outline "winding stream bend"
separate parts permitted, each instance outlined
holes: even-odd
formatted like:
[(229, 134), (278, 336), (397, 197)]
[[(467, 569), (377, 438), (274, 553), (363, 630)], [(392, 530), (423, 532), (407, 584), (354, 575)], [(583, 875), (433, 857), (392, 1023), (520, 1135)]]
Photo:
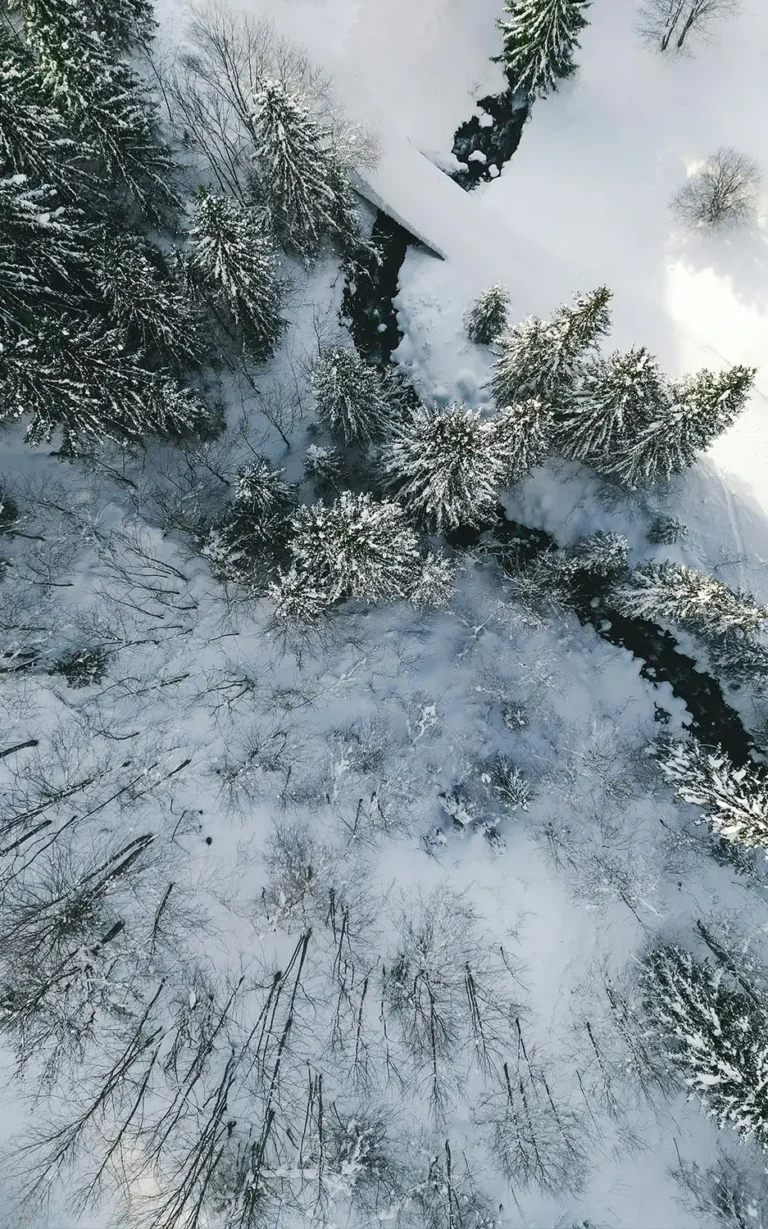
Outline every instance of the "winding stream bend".
[[(711, 676), (697, 669), (695, 661), (681, 651), (673, 635), (649, 620), (623, 617), (610, 606), (607, 580), (584, 571), (575, 575), (569, 608), (573, 610), (583, 625), (591, 625), (605, 641), (626, 649), (642, 663), (640, 674), (655, 687), (663, 683), (670, 685), (674, 695), (684, 702), (691, 716), (689, 731), (705, 745), (720, 744), (737, 766), (749, 762), (756, 745), (736, 712), (728, 704), (719, 683)], [(500, 505), (494, 521), (486, 529), (491, 553), (497, 557), (502, 567), (513, 571), (531, 562), (544, 551), (558, 549), (554, 539), (544, 531), (510, 520)], [(480, 543), (481, 530), (463, 529), (451, 535), (448, 542), (456, 549), (468, 549)]]
[[(690, 732), (707, 745), (720, 744), (735, 764), (742, 766), (757, 747), (735, 710), (730, 707), (717, 680), (696, 668), (695, 660), (681, 652), (673, 635), (646, 619), (627, 618), (610, 608), (606, 582), (593, 575), (581, 574), (571, 605), (583, 625), (590, 624), (603, 639), (628, 651), (642, 663), (640, 674), (654, 686), (669, 684), (675, 696), (682, 699), (691, 715)], [(346, 279), (341, 310), (359, 353), (380, 369), (387, 369), (402, 338), (394, 305), (401, 267), (410, 246), (420, 246), (416, 237), (379, 209), (373, 225), (371, 246), (365, 249)], [(508, 75), (508, 89), (502, 94), (479, 100), (479, 111), (457, 129), (452, 150), (464, 167), (452, 176), (467, 190), (494, 177), (517, 150), (530, 109), (527, 100), (519, 98)], [(510, 520), (500, 505), (493, 523), (486, 529), (503, 566), (514, 557), (515, 565), (529, 561), (544, 550), (557, 549), (554, 539), (542, 531)], [(464, 529), (449, 537), (454, 550), (469, 549), (480, 542), (480, 530)]]
[[(682, 699), (691, 715), (690, 732), (707, 745), (720, 744), (737, 766), (745, 764), (756, 746), (735, 710), (729, 706), (716, 679), (697, 669), (693, 659), (681, 652), (673, 635), (648, 620), (627, 618), (610, 609), (604, 584), (598, 577), (584, 575), (571, 605), (581, 622), (592, 626), (603, 639), (627, 650), (642, 663), (640, 674), (655, 686), (669, 683), (675, 696)], [(377, 367), (386, 369), (401, 339), (393, 300), (397, 292), (399, 271), (408, 249), (419, 242), (399, 224), (379, 210), (372, 232), (377, 251), (365, 254), (345, 288), (342, 309), (358, 351)], [(495, 520), (486, 530), (503, 559), (505, 547), (513, 552), (517, 561), (525, 563), (544, 550), (557, 549), (554, 539), (545, 532), (510, 520), (500, 506)], [(459, 551), (478, 545), (482, 532), (465, 528), (450, 535), (449, 544)]]

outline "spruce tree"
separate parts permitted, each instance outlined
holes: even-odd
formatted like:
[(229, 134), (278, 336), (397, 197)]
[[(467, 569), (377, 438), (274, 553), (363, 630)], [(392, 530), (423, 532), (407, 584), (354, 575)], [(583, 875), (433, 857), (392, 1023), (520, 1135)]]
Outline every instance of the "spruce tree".
[(157, 26), (154, 16), (154, 6), (151, 0), (85, 0), (85, 7), (91, 27), (117, 51), (127, 51), (135, 46), (147, 46), (153, 37)]
[(58, 206), (56, 195), (47, 187), (31, 188), (23, 175), (0, 179), (0, 321), (9, 326), (33, 319), (46, 307), (64, 310), (81, 305), (87, 287), (89, 264), (87, 240), (70, 211)]
[(467, 335), (471, 341), (480, 344), (489, 344), (502, 334), (507, 324), (507, 314), (510, 298), (508, 291), (499, 283), (495, 283), (481, 294), (475, 301), (467, 314), (466, 321)]
[(351, 222), (351, 196), (346, 177), (333, 148), (331, 136), (311, 112), (305, 100), (279, 81), (267, 81), (255, 98), (255, 114), (253, 119), (255, 191), (258, 200), (268, 208), (274, 230), (281, 243), (304, 258), (313, 256), (327, 236), (340, 234)]
[(440, 531), (481, 524), (493, 515), (498, 489), (504, 479), (505, 459), (495, 450), (496, 433), (494, 423), (481, 418), (478, 412), (457, 403), (446, 409), (419, 407), (405, 423), (397, 427), (382, 447), (380, 462), (383, 482), (409, 511)]
[(274, 469), (264, 457), (258, 457), (238, 472), (233, 500), (223, 520), (209, 536), (205, 549), (206, 554), (219, 574), (227, 578), (244, 579), (258, 582), (260, 577), (264, 579), (276, 564), (284, 560), (289, 522), (298, 502), (297, 488), (284, 480), (282, 471)]
[(228, 314), (245, 343), (260, 358), (267, 358), (277, 345), (284, 326), (280, 313), (282, 291), (274, 249), (261, 215), (231, 198), (205, 191), (199, 195), (190, 236), (190, 267), (204, 290), (209, 289), (216, 300)]
[(743, 1138), (753, 1137), (763, 1149), (768, 1147), (768, 1019), (761, 1005), (740, 986), (727, 985), (725, 970), (695, 960), (690, 953), (676, 946), (656, 948), (645, 960), (642, 974), (648, 1018), (667, 1056), (676, 1069), (691, 1096), (698, 1098), (719, 1127), (732, 1127)]
[(344, 492), (334, 503), (299, 507), (292, 518), (289, 548), (293, 557), (293, 566), (284, 574), (276, 591), (278, 598), (284, 586), (291, 598), (290, 607), (293, 611), (303, 585), (310, 596), (310, 606), (316, 606), (319, 599), (326, 608), (348, 598), (358, 598), (370, 602), (407, 600), (421, 577), (422, 566), (417, 537), (397, 504), (375, 501), (370, 495)]
[(768, 859), (768, 781), (763, 770), (750, 764), (736, 768), (721, 747), (707, 748), (692, 738), (685, 742), (662, 741), (657, 745), (656, 756), (660, 769), (672, 786), (677, 797), (702, 809), (703, 816), (717, 836), (748, 848), (765, 850)]
[(549, 449), (552, 437), (553, 417), (551, 409), (535, 397), (507, 407), (491, 420), (495, 455), (502, 461), (504, 469), (504, 481), (511, 484), (517, 481), (543, 461)]
[(579, 541), (561, 552), (565, 569), (573, 573), (581, 572), (606, 580), (615, 578), (626, 572), (628, 564), (628, 541), (623, 535), (599, 530), (594, 534)]
[(561, 307), (550, 322), (531, 316), (500, 339), (502, 353), (492, 369), (491, 388), (496, 403), (500, 408), (531, 397), (537, 398), (550, 405), (558, 413), (564, 412), (569, 405), (585, 360), (610, 327), (609, 303), (612, 296), (607, 287), (599, 287), (592, 292), (577, 296), (572, 304)]
[(60, 315), (41, 315), (32, 329), (9, 336), (0, 355), (0, 420), (31, 416), (27, 439), (34, 444), (49, 439), (60, 429), (65, 450), (76, 451), (108, 439), (133, 443), (147, 434), (177, 435), (204, 430), (208, 415), (203, 405), (191, 391), (182, 389), (164, 375), (146, 370), (126, 346), (123, 333), (98, 321)]
[(347, 445), (354, 443), (365, 444), (381, 435), (387, 427), (392, 411), (381, 375), (352, 348), (331, 347), (322, 350), (312, 368), (311, 383), (319, 417), (332, 435)]
[(608, 470), (630, 487), (669, 478), (685, 470), (695, 461), (697, 453), (708, 448), (715, 439), (733, 423), (743, 409), (753, 385), (756, 369), (739, 365), (718, 374), (705, 370), (670, 386), (670, 401), (632, 440), (624, 453), (616, 455)]
[(445, 608), (449, 603), (454, 589), (454, 569), (449, 560), (441, 555), (429, 553), (424, 560), (419, 573), (408, 593), (408, 599), (411, 604), (423, 610), (433, 610)]
[(595, 360), (587, 365), (572, 404), (559, 418), (556, 439), (559, 450), (568, 458), (585, 462), (599, 468), (610, 468), (617, 458), (623, 456), (629, 443), (645, 425), (667, 409), (669, 399), (663, 376), (655, 359), (643, 346)]
[(198, 365), (209, 351), (202, 318), (180, 285), (170, 276), (160, 252), (143, 244), (133, 235), (106, 238), (98, 255), (96, 282), (107, 303), (112, 321), (126, 329), (130, 343), (152, 355), (156, 355), (170, 367), (182, 368)]
[(747, 637), (759, 631), (768, 619), (768, 609), (758, 604), (750, 594), (732, 589), (716, 579), (677, 562), (651, 560), (642, 563), (613, 588), (611, 596), (616, 608), (626, 616), (667, 621), (700, 636), (706, 641), (716, 642), (725, 637)]
[(80, 0), (19, 0), (26, 39), (37, 61), (40, 79), (53, 104), (61, 109), (76, 134), (91, 145), (103, 161), (107, 174), (126, 191), (149, 218), (155, 220), (177, 204), (171, 185), (173, 165), (169, 150), (160, 141), (157, 109), (150, 93), (128, 64), (116, 57), (115, 49), (93, 26)]
[(335, 448), (312, 444), (307, 449), (304, 465), (304, 477), (312, 483), (318, 496), (322, 496), (332, 492), (339, 493), (339, 488), (343, 467), (343, 459), (341, 455)]
[(574, 54), (579, 46), (579, 35), (588, 23), (585, 14), (591, 0), (505, 0), (505, 16), (499, 23), (504, 39), (503, 61), (515, 85), (524, 88), (530, 96), (542, 96), (556, 88), (557, 81), (572, 76), (575, 71)]
[(93, 158), (93, 152), (67, 130), (63, 117), (45, 96), (34, 60), (21, 41), (4, 30), (0, 30), (0, 174), (5, 177), (23, 175), (29, 178), (28, 188), (45, 186), (57, 190), (59, 203), (83, 197), (92, 186), (93, 178), (87, 167), (88, 157)]
[(729, 635), (707, 644), (708, 653), (715, 672), (740, 684), (750, 684), (754, 686), (764, 686), (768, 679), (768, 645), (755, 637), (748, 635)]

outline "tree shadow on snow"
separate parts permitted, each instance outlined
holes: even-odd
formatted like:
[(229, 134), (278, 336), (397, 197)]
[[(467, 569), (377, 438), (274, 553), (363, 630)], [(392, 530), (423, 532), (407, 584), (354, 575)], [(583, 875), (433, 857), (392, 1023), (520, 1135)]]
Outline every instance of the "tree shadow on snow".
[(709, 458), (701, 458), (698, 464), (680, 480), (680, 486), (670, 501), (670, 508), (688, 525), (689, 535), (681, 545), (686, 561), (711, 572), (726, 583), (748, 589), (762, 602), (768, 603), (768, 515), (755, 499), (750, 489), (733, 474), (723, 472)]
[(681, 261), (696, 273), (710, 270), (720, 279), (728, 283), (736, 297), (747, 306), (762, 310), (768, 309), (768, 232), (753, 224), (712, 233), (703, 232), (677, 236), (676, 253)]

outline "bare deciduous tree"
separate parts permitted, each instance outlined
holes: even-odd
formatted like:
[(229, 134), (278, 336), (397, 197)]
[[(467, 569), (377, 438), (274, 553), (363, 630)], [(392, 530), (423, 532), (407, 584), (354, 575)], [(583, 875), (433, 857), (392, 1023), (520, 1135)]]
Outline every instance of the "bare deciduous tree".
[(673, 1175), (683, 1189), (681, 1202), (693, 1212), (710, 1218), (724, 1229), (765, 1229), (768, 1225), (768, 1204), (760, 1165), (750, 1165), (749, 1159), (735, 1158), (722, 1152), (713, 1165), (704, 1170), (696, 1163), (681, 1160)]
[(723, 147), (711, 154), (702, 165), (691, 174), (687, 181), (672, 198), (671, 206), (676, 216), (686, 225), (709, 231), (746, 223), (754, 217), (757, 209), (762, 175), (758, 164), (750, 157), (730, 147)]
[(192, 47), (164, 74), (163, 89), (173, 123), (184, 139), (203, 153), (221, 192), (241, 198), (247, 197), (254, 140), (254, 97), (268, 79), (278, 80), (308, 99), (314, 111), (332, 130), (334, 146), (343, 166), (368, 164), (376, 158), (375, 139), (342, 117), (338, 104), (333, 98), (329, 78), (313, 65), (302, 50), (279, 36), (269, 20), (237, 13), (214, 0), (196, 9), (189, 32)]
[(578, 1114), (568, 1104), (557, 1104), (543, 1066), (526, 1046), (521, 1025), (518, 1019), (516, 1025), (517, 1054), (515, 1062), (504, 1062), (497, 1089), (492, 1092), (481, 1107), (477, 1120), (489, 1129), (489, 1146), (511, 1186), (521, 1184), (552, 1192), (577, 1191), (583, 1183), (589, 1135), (588, 1125), (583, 1114)]
[(643, 0), (638, 13), (638, 29), (643, 39), (668, 54), (678, 54), (688, 50), (689, 42), (699, 38), (709, 37), (720, 21), (735, 14), (740, 9), (740, 0)]
[(503, 956), (499, 961), (483, 939), (475, 912), (462, 897), (448, 891), (436, 891), (402, 912), (396, 949), (383, 972), (382, 1019), (389, 1013), (398, 1025), (403, 1044), (429, 1088), (433, 1110), (438, 1117), (442, 1114), (458, 1074), (456, 1060), (462, 1052), (470, 1054), (470, 1061), (487, 1074), (499, 1067), (503, 1049), (517, 1011), (503, 983), (510, 978), (510, 968)]

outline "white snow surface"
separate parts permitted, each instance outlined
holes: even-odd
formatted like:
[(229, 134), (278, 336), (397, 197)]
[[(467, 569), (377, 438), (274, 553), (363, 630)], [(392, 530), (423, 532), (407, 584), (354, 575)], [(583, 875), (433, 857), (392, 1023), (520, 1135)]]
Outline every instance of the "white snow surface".
[[(592, 4), (576, 77), (534, 108), (518, 150), (499, 177), (460, 202), (450, 186), (435, 183), (432, 201), (426, 199), (428, 176), (399, 175), (396, 154), (382, 162), (379, 190), (424, 230), (430, 208), (435, 213), (433, 233), (448, 261), (439, 265), (417, 251), (408, 257), (398, 302), (406, 338), (399, 356), (419, 373), (425, 395), (466, 396), (466, 367), (474, 368), (481, 389), (489, 365), (465, 339), (460, 321), (469, 301), (491, 281), (502, 280), (512, 295), (510, 318), (549, 313), (577, 291), (604, 283), (614, 291), (612, 348), (647, 345), (673, 377), (705, 365), (717, 369), (739, 361), (759, 368), (749, 409), (674, 492), (675, 508), (692, 529), (690, 562), (725, 564), (730, 579), (767, 595), (768, 513), (768, 276), (767, 196), (756, 225), (709, 237), (684, 233), (669, 211), (669, 198), (685, 179), (687, 170), (720, 146), (734, 146), (762, 162), (768, 97), (768, 11), (759, 0), (745, 0), (742, 11), (692, 56), (669, 60), (642, 44), (636, 33), (634, 0)], [(567, 539), (570, 505), (538, 507), (541, 525)]]
[[(151, 451), (141, 464), (107, 458), (134, 486), (63, 463), (4, 439), (3, 478), (26, 492), (30, 528), (59, 543), (78, 528), (77, 549), (50, 560), (34, 542), (16, 544), (29, 576), (50, 575), (69, 587), (45, 590), (44, 603), (60, 603), (46, 654), (78, 642), (77, 612), (102, 602), (111, 620), (139, 594), (104, 683), (76, 692), (44, 672), (3, 683), (2, 708), (9, 743), (71, 729), (94, 730), (94, 754), (116, 755), (110, 734), (131, 739), (132, 755), (185, 766), (156, 807), (151, 798), (136, 815), (116, 804), (99, 818), (104, 839), (142, 824), (166, 836), (183, 814), (189, 821), (174, 847), (180, 891), (214, 921), (193, 939), (208, 960), (232, 967), (280, 947), (258, 907), (273, 824), (287, 814), (334, 848), (341, 876), (364, 875), (382, 904), (376, 939), (388, 948), (399, 895), (441, 887), (466, 894), (495, 943), (509, 944), (519, 962), (526, 1032), (558, 1091), (586, 1117), (575, 1073), (592, 1089), (600, 1080), (582, 1023), (601, 1009), (589, 995), (596, 962), (619, 970), (659, 933), (688, 939), (694, 919), (723, 909), (742, 914), (747, 930), (765, 923), (764, 894), (709, 857), (688, 808), (677, 806), (648, 766), (645, 748), (656, 732), (654, 704), (664, 705), (677, 732), (689, 718), (667, 685), (654, 690), (640, 675), (640, 663), (564, 615), (543, 623), (506, 600), (497, 578), (481, 565), (459, 575), (453, 609), (441, 614), (348, 608), (326, 637), (295, 653), (275, 639), (262, 604), (228, 602), (202, 560), (161, 529), (147, 510), (169, 450)], [(266, 15), (329, 69), (348, 110), (380, 137), (381, 161), (366, 175), (371, 193), (444, 258), (413, 250), (404, 265), (397, 304), (404, 337), (398, 356), (427, 398), (483, 404), (491, 354), (465, 340), (462, 315), (477, 292), (500, 280), (511, 292), (510, 319), (553, 310), (573, 293), (606, 281), (615, 293), (613, 345), (648, 344), (671, 373), (735, 362), (762, 364), (768, 352), (768, 264), (762, 227), (705, 242), (678, 233), (666, 206), (689, 164), (724, 143), (761, 157), (768, 90), (768, 13), (754, 0), (693, 58), (668, 63), (638, 43), (631, 0), (593, 0), (576, 79), (536, 106), (517, 153), (495, 181), (467, 195), (447, 177), (453, 133), (483, 94), (501, 88), (495, 0), (237, 0), (245, 11)], [(650, 1106), (625, 1086), (631, 1144), (598, 1107), (582, 1192), (510, 1191), (488, 1160), (477, 1176), (513, 1229), (705, 1229), (701, 1217), (685, 1209), (669, 1172), (680, 1152), (706, 1166), (723, 1140), (697, 1107), (678, 1095)], [(761, 370), (750, 409), (694, 471), (657, 498), (690, 525), (690, 538), (670, 553), (768, 596), (768, 375)], [(609, 506), (578, 466), (543, 467), (507, 497), (511, 512), (568, 542), (599, 527), (626, 532), (635, 557), (648, 551), (641, 508), (627, 499)], [(439, 795), (471, 781), (494, 751), (508, 755), (533, 786), (529, 809), (503, 822), (506, 849), (495, 856), (481, 835), (449, 831), (445, 846), (427, 849), (423, 839), (445, 814)], [(267, 376), (278, 385), (300, 371), (318, 336), (338, 339), (339, 270), (321, 264), (294, 295), (291, 329)], [(127, 566), (137, 539), (177, 570), (174, 600), (164, 609), (128, 578), (115, 579), (114, 557)], [(438, 1129), (430, 1123), (420, 1087), (404, 1095), (408, 1127), (472, 1150), (472, 1095), (458, 1102)], [(261, 429), (256, 398), (242, 404), (254, 427), (254, 441), (298, 479), (306, 424), (299, 415), (290, 454)], [(254, 741), (288, 723), (291, 780), (250, 754)], [(159, 8), (165, 45), (183, 44), (188, 9), (167, 0)], [(371, 822), (356, 846), (358, 801), (376, 791), (391, 822)], [(108, 1210), (81, 1219), (54, 1207), (49, 1229), (105, 1229)], [(230, 472), (250, 454), (235, 441), (213, 459)], [(513, 733), (502, 718), (507, 704), (523, 705), (531, 724)], [(43, 489), (69, 512), (39, 511), (31, 492)], [(1, 1131), (14, 1137), (19, 1118), (9, 1100)], [(222, 768), (243, 769), (227, 801)], [(346, 1229), (369, 1229), (351, 1216)]]

